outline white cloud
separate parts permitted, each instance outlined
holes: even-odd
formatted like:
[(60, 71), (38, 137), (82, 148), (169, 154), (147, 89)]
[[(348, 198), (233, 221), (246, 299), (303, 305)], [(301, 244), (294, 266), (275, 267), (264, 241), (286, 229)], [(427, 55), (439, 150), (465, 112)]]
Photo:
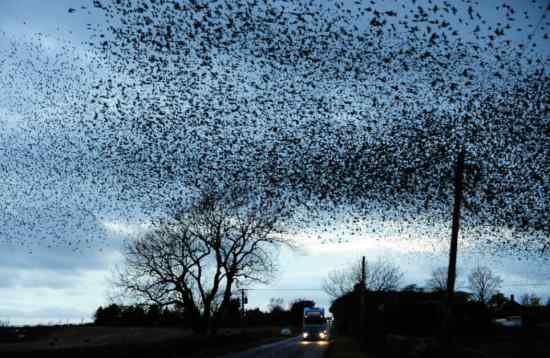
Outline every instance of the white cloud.
[[(33, 324), (44, 324), (64, 322), (77, 323), (83, 321), (90, 321), (95, 310), (98, 306), (107, 303), (107, 295), (109, 270), (88, 270), (69, 275), (53, 271), (48, 273), (49, 278), (45, 279), (44, 275), (40, 275), (34, 280), (26, 281), (25, 284), (12, 287), (0, 288), (0, 320), (7, 321), (14, 325)], [(24, 271), (19, 274), (24, 276), (34, 274)], [(30, 285), (33, 281), (36, 285)]]
[(144, 231), (148, 229), (148, 225), (141, 223), (133, 223), (121, 221), (109, 220), (105, 220), (100, 223), (112, 234), (124, 236), (130, 236), (135, 235)]

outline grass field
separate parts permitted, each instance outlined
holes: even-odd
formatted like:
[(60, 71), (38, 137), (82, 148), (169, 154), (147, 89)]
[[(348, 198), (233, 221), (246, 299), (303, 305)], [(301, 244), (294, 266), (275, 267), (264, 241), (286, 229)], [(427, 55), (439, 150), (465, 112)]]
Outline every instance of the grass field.
[(221, 329), (216, 337), (195, 336), (188, 330), (169, 327), (105, 327), (89, 325), (77, 326), (69, 326), (8, 328), (4, 327), (0, 329), (0, 356), (21, 357), (74, 357), (83, 358), (87, 357), (110, 356), (124, 357), (149, 355), (153, 356), (172, 357), (179, 356), (208, 358), (231, 352), (237, 351), (279, 339), (279, 329), (272, 327), (249, 328), (243, 331), (236, 329)]

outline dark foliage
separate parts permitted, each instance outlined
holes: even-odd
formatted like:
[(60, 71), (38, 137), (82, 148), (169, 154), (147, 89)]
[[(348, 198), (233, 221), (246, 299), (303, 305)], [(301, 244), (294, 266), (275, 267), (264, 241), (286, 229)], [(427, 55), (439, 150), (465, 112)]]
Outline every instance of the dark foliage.
[[(335, 319), (335, 328), (341, 333), (352, 335), (366, 343), (366, 348), (387, 357), (417, 356), (422, 357), (461, 357), (465, 355), (521, 357), (525, 354), (535, 357), (544, 357), (549, 351), (547, 344), (549, 331), (547, 326), (550, 321), (550, 309), (541, 305), (523, 306), (501, 295), (494, 295), (490, 305), (474, 301), (469, 293), (457, 292), (450, 316), (447, 310), (445, 291), (423, 292), (410, 289), (399, 292), (367, 292), (366, 297), (367, 312), (364, 336), (359, 335), (359, 292), (355, 291), (340, 297), (334, 301), (330, 309)], [(499, 326), (492, 322), (493, 317), (519, 316), (524, 324), (520, 327), (511, 327)], [(454, 343), (453, 347), (446, 345), (448, 328), (452, 330)]]
[[(105, 326), (168, 326), (191, 327), (191, 321), (189, 316), (181, 309), (167, 308), (162, 308), (157, 305), (125, 305), (111, 304), (105, 307), (100, 306), (96, 311), (94, 315), (94, 324)], [(303, 299), (299, 299), (291, 303), (290, 309), (285, 309), (279, 306), (269, 312), (264, 312), (257, 308), (250, 310), (246, 310), (244, 323), (241, 320), (241, 305), (239, 299), (233, 298), (223, 313), (218, 319), (217, 325), (221, 328), (237, 328), (243, 325), (253, 327), (264, 326), (291, 327), (301, 327), (304, 307), (314, 307), (314, 301)]]
[(290, 303), (290, 324), (296, 327), (302, 327), (303, 321), (304, 312), (304, 308), (311, 308), (315, 306), (315, 302), (311, 300), (305, 299), (298, 299)]
[[(388, 334), (393, 334), (417, 336), (439, 336), (447, 324), (446, 319), (444, 301), (446, 292), (423, 292), (408, 290), (405, 291), (379, 292), (367, 292), (366, 297), (366, 340), (374, 342), (382, 342), (382, 337)], [(359, 329), (359, 292), (357, 290), (335, 300), (330, 308), (335, 320), (336, 329), (341, 332), (357, 336)], [(488, 315), (477, 315), (481, 312), (477, 305), (468, 301), (469, 295), (462, 292), (456, 292), (456, 320), (461, 324), (457, 327), (464, 332), (462, 322), (486, 325), (490, 322)]]
[(117, 326), (140, 326), (163, 325), (173, 325), (184, 326), (189, 321), (185, 319), (185, 314), (178, 310), (170, 309), (166, 308), (162, 309), (157, 305), (143, 306), (145, 305), (125, 305), (111, 304), (105, 307), (100, 306), (96, 311), (94, 315), (94, 322), (96, 325)]
[(231, 298), (225, 309), (218, 319), (220, 321), (216, 324), (221, 327), (237, 327), (241, 326), (241, 304), (240, 299), (236, 298)]

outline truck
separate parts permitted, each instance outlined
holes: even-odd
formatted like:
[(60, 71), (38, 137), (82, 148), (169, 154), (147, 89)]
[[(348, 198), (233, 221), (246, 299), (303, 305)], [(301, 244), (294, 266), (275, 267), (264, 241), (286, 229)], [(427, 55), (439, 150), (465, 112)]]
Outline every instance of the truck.
[(304, 307), (303, 321), (302, 328), (303, 326), (302, 339), (305, 340), (312, 340), (321, 341), (328, 340), (329, 336), (327, 321), (324, 308), (314, 307)]

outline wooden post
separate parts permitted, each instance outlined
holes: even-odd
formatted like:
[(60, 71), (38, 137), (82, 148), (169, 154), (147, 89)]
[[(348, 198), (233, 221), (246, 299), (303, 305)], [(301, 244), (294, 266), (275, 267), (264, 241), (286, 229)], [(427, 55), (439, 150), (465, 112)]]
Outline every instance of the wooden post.
[(452, 227), (447, 282), (447, 302), (444, 333), (444, 343), (449, 355), (454, 351), (454, 327), (453, 306), (455, 291), (456, 272), (457, 250), (458, 237), (460, 221), (460, 213), (463, 194), (464, 156), (465, 158), (464, 148), (462, 148), (458, 155), (455, 171), (455, 183), (454, 200), (452, 222)]
[(361, 350), (365, 350), (365, 341), (366, 331), (365, 327), (366, 311), (366, 306), (365, 308), (366, 303), (365, 299), (366, 293), (366, 261), (365, 256), (362, 257), (361, 270), (360, 295), (360, 338), (359, 336)]

